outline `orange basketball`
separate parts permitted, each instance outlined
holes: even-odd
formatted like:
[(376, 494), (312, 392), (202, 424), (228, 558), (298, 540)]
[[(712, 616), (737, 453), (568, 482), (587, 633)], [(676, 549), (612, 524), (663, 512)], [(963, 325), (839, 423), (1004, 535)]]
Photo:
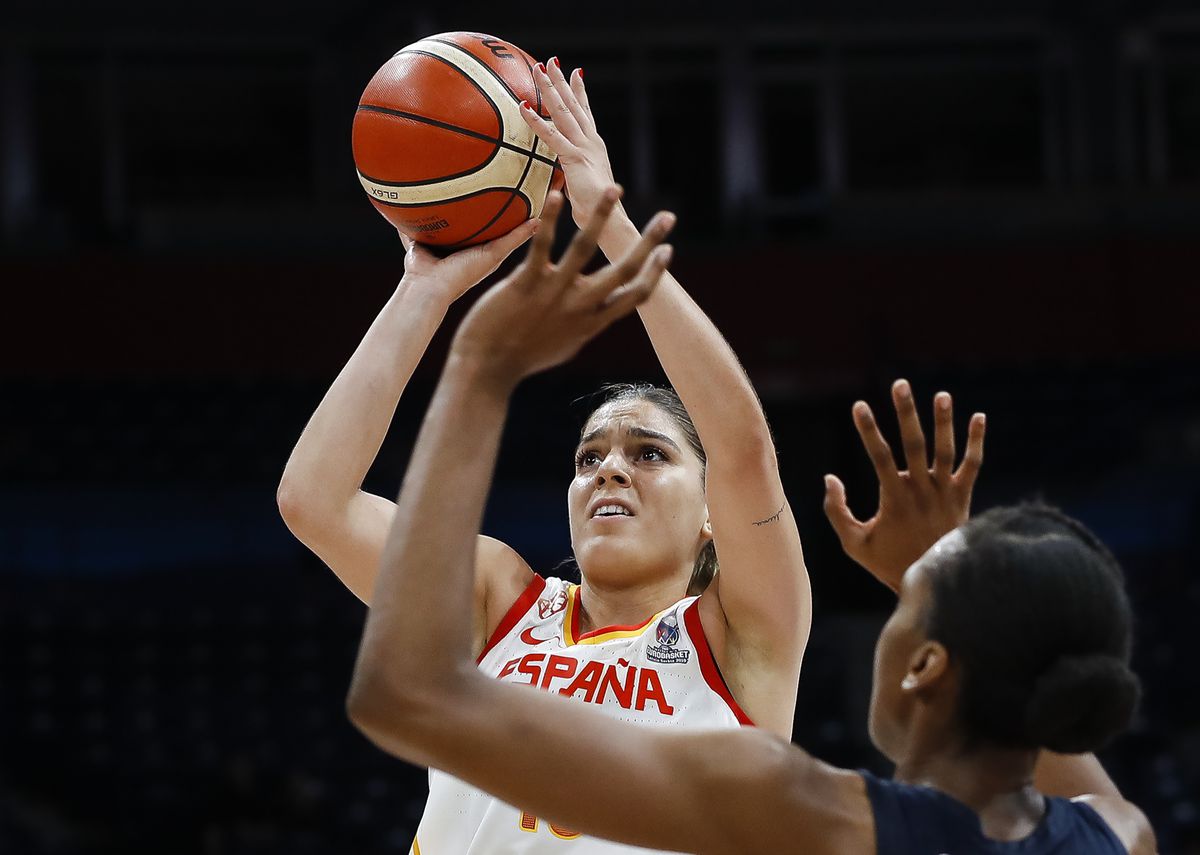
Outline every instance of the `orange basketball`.
[(536, 61), (518, 47), (495, 37), (476, 33), (454, 32), (431, 36), (399, 50), (373, 77), (362, 94), (353, 123), (352, 146), (359, 178), (370, 199), (383, 216), (405, 234), (423, 243), (448, 247), (471, 245), (498, 237), (540, 212), (548, 191), (562, 187), (563, 177), (555, 156), (520, 117), (519, 103), (526, 100), (540, 114), (547, 117), (531, 73)]

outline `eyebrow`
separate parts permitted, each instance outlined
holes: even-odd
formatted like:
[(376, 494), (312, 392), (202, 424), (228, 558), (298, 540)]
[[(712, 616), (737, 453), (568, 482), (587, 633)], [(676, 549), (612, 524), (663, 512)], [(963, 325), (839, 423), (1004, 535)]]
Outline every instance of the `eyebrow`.
[[(671, 438), (664, 434), (650, 429), (635, 426), (628, 429), (628, 434), (638, 438), (655, 440), (669, 446), (677, 453), (681, 453), (681, 449)], [(583, 446), (603, 436), (606, 431), (600, 427), (581, 438), (579, 445)]]

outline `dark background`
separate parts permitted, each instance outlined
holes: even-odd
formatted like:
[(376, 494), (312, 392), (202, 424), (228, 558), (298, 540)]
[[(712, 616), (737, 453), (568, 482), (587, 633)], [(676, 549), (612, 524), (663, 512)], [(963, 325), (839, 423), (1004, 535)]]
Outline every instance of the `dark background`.
[[(1085, 519), (1121, 556), (1140, 617), (1136, 658), (1147, 696), (1133, 729), (1103, 756), (1122, 789), (1151, 815), (1164, 852), (1200, 852), (1200, 683), (1192, 625), (1200, 600), (1193, 557), (1200, 540), (1200, 297), (1200, 11), (1194, 2), (847, 0), (546, 5), (266, 2), (9, 4), (0, 18), (2, 203), (0, 417), (0, 851), (18, 853), (404, 853), (424, 803), (424, 775), (374, 750), (346, 722), (342, 704), (365, 608), (287, 533), (274, 506), (274, 486), (303, 424), (401, 275), (401, 247), (355, 181), (348, 132), (361, 87), (395, 50), (427, 33), (459, 29), (487, 31), (586, 71), (593, 108), (637, 218), (669, 205), (680, 214), (675, 272), (727, 334), (764, 397), (812, 572), (817, 618), (800, 688), (795, 740), (834, 763), (885, 768), (865, 738), (870, 653), (890, 595), (842, 556), (820, 510), (823, 472), (841, 473), (859, 512), (872, 510), (873, 482), (848, 416), (857, 397), (886, 408), (890, 381), (909, 376), (924, 406), (940, 387), (955, 393), (960, 424), (975, 409), (989, 413), (988, 451), (975, 508), (1039, 494)], [(543, 573), (570, 553), (563, 499), (586, 394), (605, 381), (661, 378), (641, 329), (630, 319), (566, 367), (524, 385), (513, 408), (486, 530), (511, 542)], [(415, 376), (367, 488), (394, 494), (460, 305)]]

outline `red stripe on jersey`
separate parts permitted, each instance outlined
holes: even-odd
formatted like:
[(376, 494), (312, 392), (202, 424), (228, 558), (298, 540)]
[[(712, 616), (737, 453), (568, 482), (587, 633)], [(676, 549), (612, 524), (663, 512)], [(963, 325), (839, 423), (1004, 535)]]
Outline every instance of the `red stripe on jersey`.
[(701, 600), (697, 599), (684, 612), (684, 621), (689, 635), (694, 642), (701, 671), (708, 686), (724, 700), (734, 714), (740, 724), (754, 726), (754, 722), (746, 714), (733, 696), (717, 665), (704, 631), (698, 607)]
[(571, 624), (570, 628), (573, 641), (577, 642), (611, 632), (619, 632), (634, 631), (644, 629), (658, 615), (653, 615), (641, 624), (635, 625), (612, 625), (591, 630), (585, 633), (579, 633), (580, 619), (582, 610), (581, 587), (576, 585), (571, 592), (574, 605), (571, 616)]
[(547, 584), (545, 579), (534, 572), (533, 579), (524, 591), (514, 602), (499, 623), (477, 658), (476, 663), (479, 664), (489, 651), (515, 627), (521, 618), (537, 601)]

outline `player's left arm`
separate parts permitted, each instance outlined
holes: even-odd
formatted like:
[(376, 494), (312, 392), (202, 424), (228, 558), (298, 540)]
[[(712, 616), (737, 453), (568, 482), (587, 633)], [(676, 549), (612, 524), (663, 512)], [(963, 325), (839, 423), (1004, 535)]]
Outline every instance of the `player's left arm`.
[[(701, 618), (740, 702), (759, 724), (789, 737), (795, 705), (795, 686), (811, 624), (811, 593), (798, 530), (779, 475), (775, 446), (761, 403), (737, 357), (716, 326), (670, 273), (664, 273), (653, 295), (637, 309), (663, 369), (692, 418), (707, 454), (706, 487), (709, 517), (720, 566), (716, 579), (701, 601)], [(527, 109), (522, 112), (528, 123), (560, 157), (577, 220), (585, 217), (591, 197), (612, 175), (604, 142), (598, 133), (580, 71), (566, 79), (556, 59), (540, 68), (534, 74), (553, 125)], [(610, 259), (621, 257), (638, 240), (638, 231), (619, 207), (599, 237), (599, 246)]]

